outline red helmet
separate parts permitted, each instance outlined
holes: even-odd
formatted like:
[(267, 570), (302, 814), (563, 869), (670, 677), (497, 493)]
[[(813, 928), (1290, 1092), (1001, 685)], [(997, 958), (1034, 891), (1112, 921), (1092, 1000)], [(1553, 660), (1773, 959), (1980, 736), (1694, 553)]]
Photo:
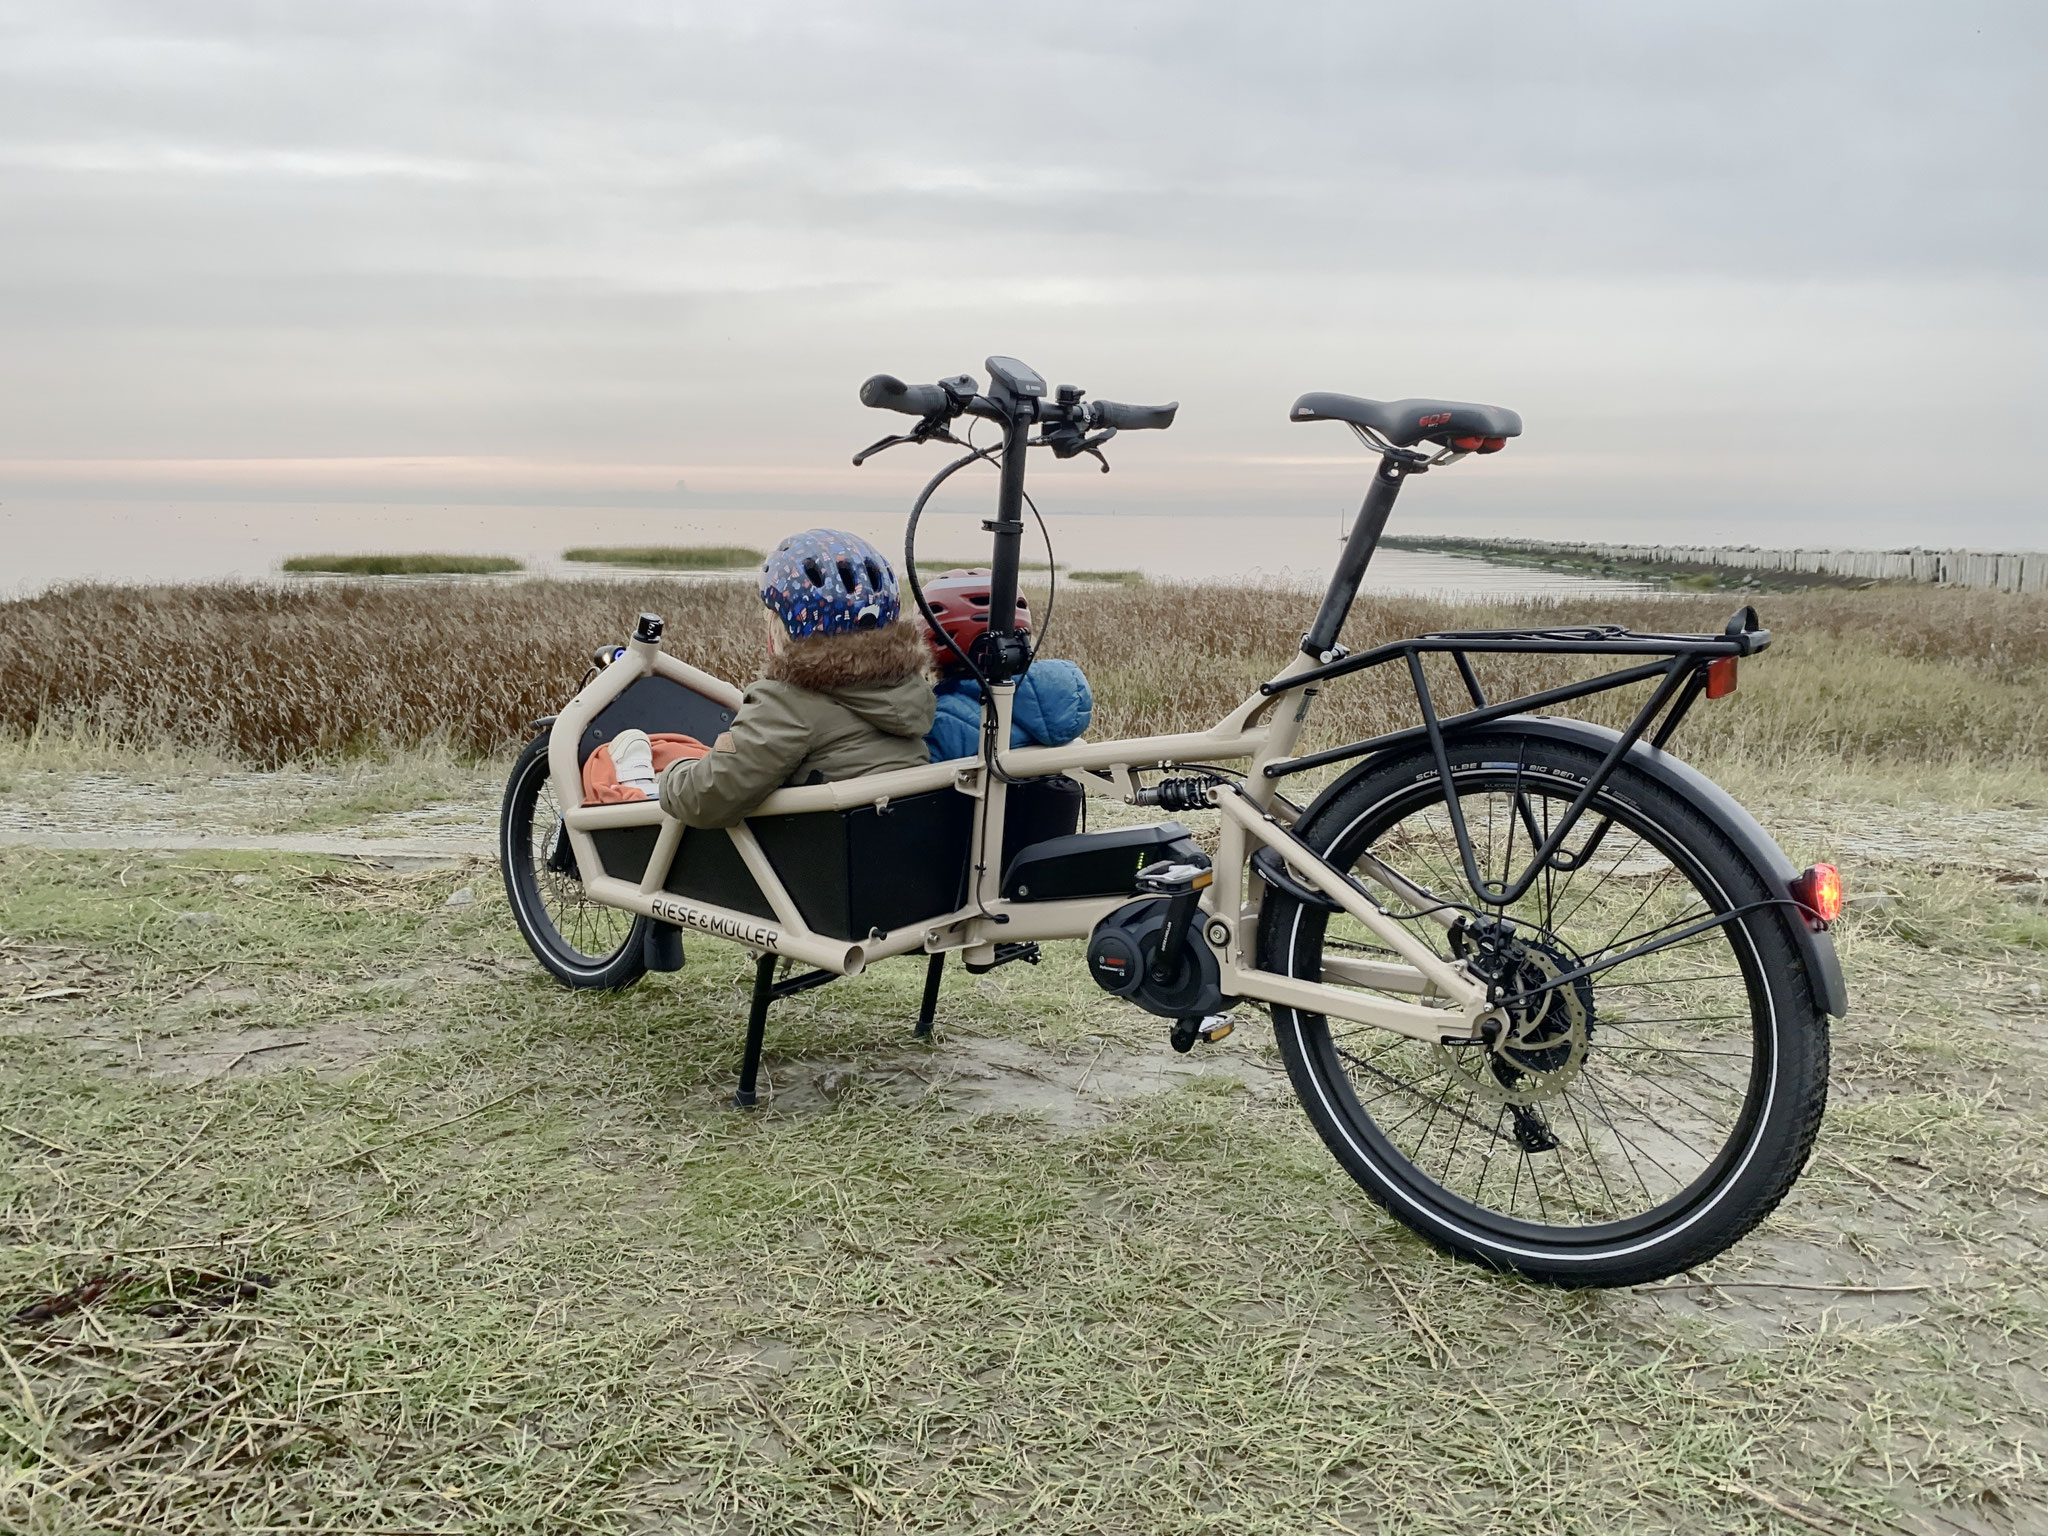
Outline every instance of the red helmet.
[[(939, 631), (933, 630), (928, 620), (925, 626), (936, 664), (943, 671), (962, 671), (960, 660), (940, 632), (972, 657), (975, 644), (990, 628), (991, 573), (985, 569), (947, 571), (923, 586), (924, 596), (938, 622)], [(1020, 591), (1016, 600), (1015, 631), (1025, 634), (1032, 632), (1028, 600)]]

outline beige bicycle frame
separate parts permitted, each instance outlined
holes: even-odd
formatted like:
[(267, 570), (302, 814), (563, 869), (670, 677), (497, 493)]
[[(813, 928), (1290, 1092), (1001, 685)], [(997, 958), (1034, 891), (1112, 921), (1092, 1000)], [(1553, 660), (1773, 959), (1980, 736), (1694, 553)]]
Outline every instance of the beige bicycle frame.
[[(1373, 1026), (1427, 1042), (1475, 1039), (1489, 1011), (1483, 986), (1392, 918), (1364, 890), (1319, 860), (1288, 831), (1274, 785), (1259, 770), (1292, 752), (1317, 690), (1311, 687), (1278, 695), (1254, 694), (1206, 732), (1010, 749), (996, 755), (1001, 774), (1015, 780), (1067, 773), (1091, 795), (1133, 801), (1136, 772), (1200, 763), (1249, 762), (1246, 785), (1211, 792), (1220, 823), (1215, 879), (1202, 898), (1202, 920), (1193, 930), (1217, 955), (1223, 993)], [(595, 901), (852, 977), (874, 960), (916, 952), (960, 952), (969, 964), (991, 963), (996, 943), (1087, 938), (1097, 922), (1133, 898), (1128, 895), (1043, 902), (1006, 900), (1000, 893), (1001, 871), (978, 852), (967, 906), (926, 923), (850, 943), (813, 932), (745, 824), (727, 832), (773, 911), (772, 921), (678, 896), (663, 889), (685, 827), (649, 802), (582, 807), (577, 742), (592, 719), (635, 680), (661, 675), (736, 711), (742, 696), (732, 685), (661, 652), (657, 644), (635, 641), (563, 708), (552, 729), (548, 768), (588, 896)], [(1320, 890), (1400, 956), (1398, 963), (1326, 955), (1320, 981), (1285, 976), (1256, 967), (1254, 937), (1263, 884), (1246, 869), (1255, 843), (1276, 849), (1300, 879)], [(886, 772), (852, 780), (776, 790), (753, 814), (768, 815), (851, 809), (950, 787), (976, 800), (972, 847), (999, 851), (1008, 786), (976, 758)], [(639, 882), (603, 875), (592, 833), (642, 825), (661, 829), (652, 856)], [(1015, 689), (994, 688), (999, 741), (1009, 740)], [(1413, 891), (1399, 876), (1366, 860), (1363, 873), (1394, 891)], [(1274, 679), (1283, 681), (1314, 664), (1298, 655)], [(1434, 1000), (1411, 1002), (1356, 991), (1358, 986)]]

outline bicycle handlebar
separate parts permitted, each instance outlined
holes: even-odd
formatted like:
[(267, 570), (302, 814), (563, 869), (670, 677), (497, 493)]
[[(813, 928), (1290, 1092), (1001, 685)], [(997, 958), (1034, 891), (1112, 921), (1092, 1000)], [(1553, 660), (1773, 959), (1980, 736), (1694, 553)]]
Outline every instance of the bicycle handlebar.
[(1174, 423), (1178, 403), (1174, 402), (1161, 406), (1141, 406), (1106, 400), (1096, 400), (1087, 407), (1090, 413), (1090, 425), (1121, 430), (1166, 429)]
[[(946, 384), (912, 385), (888, 374), (877, 374), (864, 381), (858, 395), (863, 405), (923, 418), (969, 414), (1001, 420), (1010, 414), (994, 401), (973, 391), (973, 380), (964, 377)], [(1163, 430), (1173, 424), (1177, 410), (1177, 401), (1161, 406), (1142, 406), (1107, 400), (1066, 404), (1056, 400), (1036, 399), (1015, 403), (1029, 408), (1034, 419), (1051, 422), (1068, 421), (1087, 428), (1113, 428), (1119, 430)]]
[(937, 385), (908, 385), (893, 376), (879, 373), (864, 382), (859, 391), (861, 404), (873, 408), (894, 410), (905, 414), (922, 417), (941, 411), (952, 411), (952, 402), (946, 391)]

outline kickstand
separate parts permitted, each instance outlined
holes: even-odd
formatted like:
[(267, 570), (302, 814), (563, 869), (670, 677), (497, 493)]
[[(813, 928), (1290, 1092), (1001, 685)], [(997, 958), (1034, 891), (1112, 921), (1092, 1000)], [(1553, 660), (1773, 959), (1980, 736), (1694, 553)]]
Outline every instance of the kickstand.
[(769, 1005), (775, 994), (774, 974), (778, 956), (764, 953), (758, 960), (739, 1084), (733, 1099), (736, 1108), (753, 1107), (757, 1101), (756, 1086)]
[(921, 1008), (914, 1032), (914, 1039), (927, 1039), (933, 1030), (945, 960), (945, 952), (941, 951), (929, 955), (928, 965)]

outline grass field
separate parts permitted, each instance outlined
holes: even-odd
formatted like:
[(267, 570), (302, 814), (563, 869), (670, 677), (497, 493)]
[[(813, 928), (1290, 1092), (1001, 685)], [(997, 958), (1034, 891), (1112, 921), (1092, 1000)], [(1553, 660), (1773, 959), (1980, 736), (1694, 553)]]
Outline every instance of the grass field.
[[(74, 591), (0, 609), (0, 808), (0, 1195), (0, 1528), (15, 1531), (873, 1531), (2021, 1533), (2045, 1528), (2048, 1173), (2048, 777), (2041, 750), (2046, 604), (1954, 594), (1820, 594), (1766, 610), (1784, 638), (1697, 731), (1703, 755), (1800, 860), (1831, 855), (1865, 897), (1838, 929), (1856, 1012), (1836, 1027), (1832, 1108), (1813, 1164), (1777, 1216), (1709, 1270), (1666, 1286), (1568, 1295), (1450, 1263), (1386, 1218), (1332, 1165), (1290, 1098), (1262, 1020), (1202, 1058), (1171, 1057), (1157, 1022), (1093, 990), (1072, 954), (947, 982), (934, 1046), (908, 1041), (922, 967), (908, 960), (777, 1005), (762, 1112), (726, 1110), (749, 969), (743, 952), (692, 938), (687, 969), (614, 997), (561, 991), (525, 955), (489, 864), (246, 850), (151, 851), (171, 831), (294, 839), (488, 833), (507, 744), (644, 605), (666, 611), (679, 649), (744, 676), (754, 641), (716, 589), (510, 586), (452, 610), (380, 589)], [(1084, 658), (1104, 700), (1101, 734), (1199, 719), (1278, 658), (1306, 618), (1300, 596), (1151, 587), (1062, 597), (1053, 650)], [(1358, 632), (1526, 616), (1379, 604)], [(1635, 623), (1719, 625), (1720, 602), (1629, 605)], [(138, 848), (58, 851), (46, 843), (88, 829), (129, 829)], [(305, 661), (230, 704), (253, 656)], [(1361, 691), (1344, 725), (1383, 718), (1398, 699)], [(1174, 636), (1174, 654), (1132, 656), (1133, 628)], [(39, 659), (76, 633), (82, 680)]]
[(281, 565), (286, 573), (367, 576), (460, 574), (504, 574), (522, 569), (520, 562), (509, 557), (426, 553), (398, 554), (308, 555), (289, 557)]
[[(688, 583), (651, 577), (635, 581), (513, 583), (486, 587), (314, 586), (71, 587), (0, 605), (0, 731), (79, 733), (137, 746), (169, 741), (270, 765), (323, 754), (440, 743), (473, 755), (505, 751), (576, 688), (598, 643), (623, 641), (643, 608), (666, 616), (671, 651), (718, 674), (745, 679), (761, 666), (758, 599), (740, 583)], [(1739, 693), (1686, 723), (1688, 751), (1716, 760), (1932, 763), (2048, 757), (2048, 601), (1989, 593), (1918, 589), (1785, 595), (1763, 605), (1778, 640), (1768, 655), (1744, 665)], [(1047, 624), (1042, 586), (1031, 593), (1049, 652), (1081, 662), (1099, 699), (1094, 735), (1147, 734), (1214, 722), (1282, 664), (1314, 614), (1316, 595), (1292, 588), (1064, 584)], [(1345, 634), (1354, 649), (1437, 627), (1614, 621), (1642, 628), (1722, 629), (1732, 604), (1719, 596), (1524, 602), (1468, 607), (1403, 598), (1362, 601)], [(1316, 741), (1353, 739), (1411, 723), (1414, 705), (1405, 681), (1388, 668), (1325, 690), (1313, 721)], [(1481, 658), (1479, 676), (1494, 691), (1560, 682), (1577, 664), (1558, 658)], [(1622, 719), (1631, 702), (1614, 694), (1588, 704), (1595, 718)], [(1446, 666), (1436, 684), (1454, 697), (1457, 681)]]
[(624, 547), (582, 547), (565, 550), (563, 557), (566, 561), (666, 570), (733, 570), (758, 566), (763, 558), (763, 551), (741, 546), (628, 546)]

